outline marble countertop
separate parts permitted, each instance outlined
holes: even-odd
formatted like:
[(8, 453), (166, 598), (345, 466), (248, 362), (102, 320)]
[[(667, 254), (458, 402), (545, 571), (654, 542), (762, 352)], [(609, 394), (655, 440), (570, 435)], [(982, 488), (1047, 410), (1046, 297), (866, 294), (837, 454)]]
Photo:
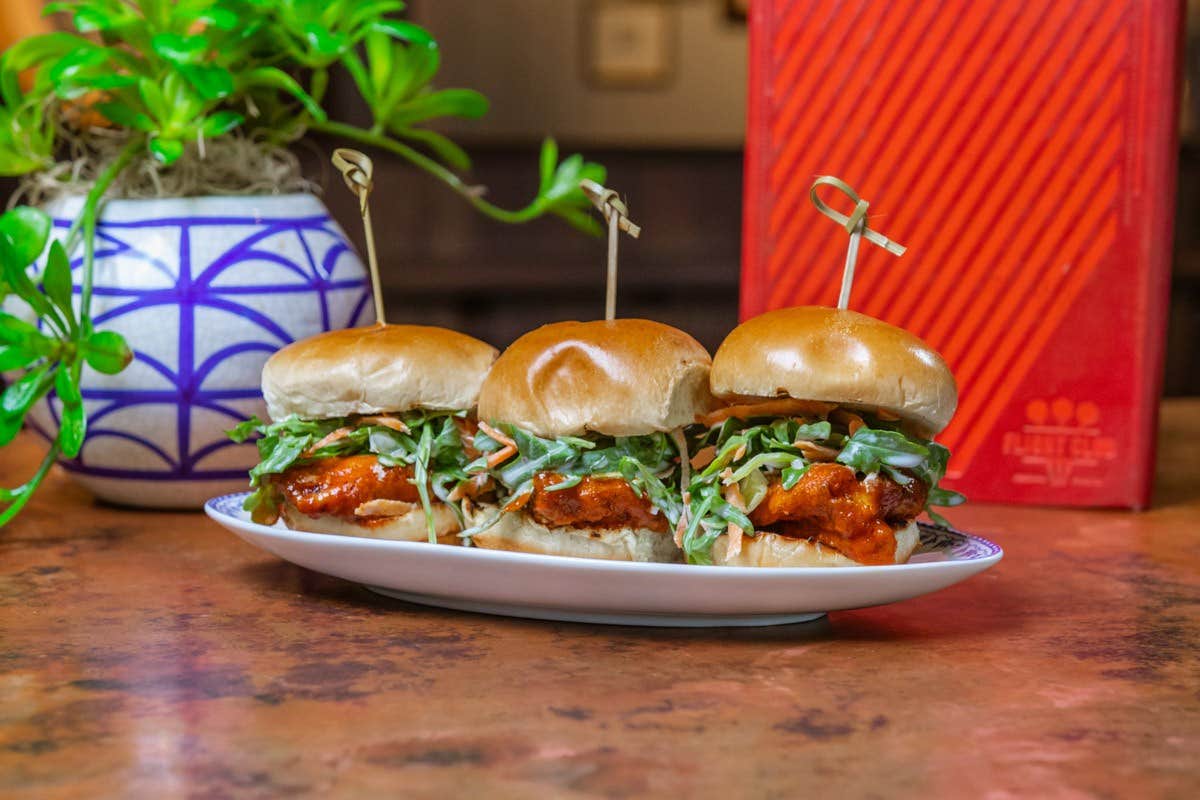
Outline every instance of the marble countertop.
[[(19, 519), (0, 533), (0, 795), (7, 797), (499, 797), (798, 797), (1191, 797), (1200, 782), (1200, 399), (1165, 404), (1155, 509), (1139, 513), (971, 505), (955, 511), (956, 524), (1002, 543), (1008, 555), (995, 569), (940, 593), (891, 606), (835, 613), (816, 623), (760, 629), (664, 630), (525, 621), (430, 609), (381, 598), (357, 586), (300, 569), (244, 544), (198, 513), (139, 513), (100, 506), (57, 473)], [(10, 486), (33, 467), (39, 447), (25, 438), (4, 452), (0, 481)]]

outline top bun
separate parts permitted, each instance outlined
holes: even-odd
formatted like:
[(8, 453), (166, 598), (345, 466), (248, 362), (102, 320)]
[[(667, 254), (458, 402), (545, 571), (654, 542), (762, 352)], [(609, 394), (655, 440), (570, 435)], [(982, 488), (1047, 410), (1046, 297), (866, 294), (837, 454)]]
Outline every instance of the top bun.
[(457, 410), (474, 408), (482, 383), (497, 354), (497, 349), (468, 335), (442, 328), (411, 325), (375, 325), (368, 327), (330, 331), (292, 343), (274, 354), (267, 362), (262, 373), (262, 389), (271, 418), (276, 420), (294, 414), (306, 419), (336, 418), (357, 414), (398, 413), (412, 409)]
[(670, 326), (649, 320), (622, 319), (613, 321), (563, 322), (543, 326), (520, 337), (499, 357), (480, 392), (479, 417), (485, 421), (511, 423), (538, 436), (549, 438), (592, 432), (616, 436), (640, 435), (668, 430), (692, 423), (696, 415), (713, 407), (707, 381), (712, 358), (690, 335)]
[(724, 400), (788, 397), (827, 402), (868, 410), (881, 409), (894, 414), (931, 436), (942, 431), (950, 421), (958, 404), (955, 378), (941, 356), (917, 336), (880, 320), (852, 311), (825, 307), (807, 306), (775, 310), (747, 320), (728, 335), (714, 357), (711, 378), (712, 393)]

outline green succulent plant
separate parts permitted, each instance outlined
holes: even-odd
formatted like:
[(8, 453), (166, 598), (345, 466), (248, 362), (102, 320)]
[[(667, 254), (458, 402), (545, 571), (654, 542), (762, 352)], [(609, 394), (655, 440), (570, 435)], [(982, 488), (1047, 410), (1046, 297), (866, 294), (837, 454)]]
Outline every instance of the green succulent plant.
[[(22, 371), (0, 394), (0, 448), (13, 440), (35, 403), (54, 390), (62, 406), (61, 422), (45, 458), (29, 481), (15, 489), (0, 489), (0, 527), (19, 512), (57, 458), (77, 456), (87, 431), (79, 381), (85, 364), (103, 373), (119, 373), (133, 358), (129, 345), (115, 332), (94, 330), (90, 315), (95, 231), (103, 200), (115, 181), (136, 161), (150, 157), (165, 169), (180, 158), (190, 142), (202, 143), (237, 131), (267, 144), (284, 145), (311, 131), (391, 152), (442, 181), (483, 214), (501, 222), (519, 223), (552, 214), (585, 231), (600, 232), (578, 183), (585, 178), (603, 183), (604, 168), (575, 154), (560, 161), (556, 143), (548, 138), (541, 148), (537, 194), (523, 208), (507, 209), (488, 202), (481, 190), (460, 176), (472, 166), (465, 150), (426, 124), (446, 117), (478, 118), (488, 111), (488, 99), (471, 89), (432, 87), (441, 62), (438, 45), (428, 30), (397, 16), (405, 8), (401, 0), (61, 0), (47, 5), (46, 12), (68, 15), (76, 32), (61, 31), (25, 38), (0, 55), (0, 175), (25, 176), (54, 168), (72, 117), (124, 137), (123, 147), (99, 171), (72, 226), (56, 236), (47, 214), (23, 205), (0, 216), (0, 301), (24, 303), (39, 325), (0, 310), (0, 371)], [(330, 118), (322, 105), (333, 69), (346, 69), (370, 112), (370, 125), (363, 127)], [(83, 245), (76, 288), (70, 257)]]

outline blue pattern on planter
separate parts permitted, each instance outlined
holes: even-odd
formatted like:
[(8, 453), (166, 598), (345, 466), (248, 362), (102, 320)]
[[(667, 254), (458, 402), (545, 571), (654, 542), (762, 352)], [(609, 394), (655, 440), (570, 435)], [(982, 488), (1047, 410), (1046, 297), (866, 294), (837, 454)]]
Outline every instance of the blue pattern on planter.
[[(371, 320), (369, 279), (336, 223), (325, 213), (315, 215), (264, 219), (260, 216), (171, 216), (129, 221), (101, 220), (97, 235), (94, 323), (98, 329), (111, 328), (124, 333), (135, 353), (135, 363), (122, 375), (109, 377), (88, 371), (82, 392), (89, 418), (88, 440), (80, 457), (62, 465), (81, 477), (137, 481), (244, 481), (246, 468), (256, 460), (251, 446), (239, 446), (245, 456), (234, 458), (227, 452), (216, 467), (201, 463), (234, 445), (222, 432), (250, 414), (262, 411), (259, 372), (268, 355), (291, 341), (327, 329), (362, 324)], [(141, 447), (154, 463), (112, 463), (119, 450), (97, 459), (97, 442), (120, 440)], [(48, 399), (31, 420), (40, 432), (45, 413), (58, 424), (57, 401)], [(173, 244), (174, 265), (164, 260), (163, 240)], [(173, 346), (167, 340), (177, 317), (179, 338)], [(133, 285), (124, 285), (123, 273), (138, 273)], [(67, 229), (71, 221), (55, 218), (56, 228)], [(138, 238), (157, 237), (150, 248)], [(137, 420), (122, 414), (137, 407)], [(203, 425), (197, 424), (197, 413), (207, 416)], [(140, 429), (143, 418), (152, 432)], [(148, 322), (152, 331), (137, 329)]]

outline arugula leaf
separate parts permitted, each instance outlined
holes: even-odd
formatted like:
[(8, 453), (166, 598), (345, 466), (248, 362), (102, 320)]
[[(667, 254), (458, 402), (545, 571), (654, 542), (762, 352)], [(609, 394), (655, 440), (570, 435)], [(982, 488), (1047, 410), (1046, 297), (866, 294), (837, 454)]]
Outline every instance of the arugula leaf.
[(899, 469), (903, 468), (914, 469), (927, 463), (930, 457), (929, 447), (913, 441), (896, 431), (876, 430), (863, 426), (856, 431), (837, 458), (838, 462), (854, 468), (858, 472), (869, 474), (877, 473), (885, 465)]
[(414, 481), (426, 517), (428, 541), (432, 544), (437, 542), (432, 508), (429, 495), (429, 461), (432, 448), (432, 426), (423, 426), (413, 462), (414, 472)]

